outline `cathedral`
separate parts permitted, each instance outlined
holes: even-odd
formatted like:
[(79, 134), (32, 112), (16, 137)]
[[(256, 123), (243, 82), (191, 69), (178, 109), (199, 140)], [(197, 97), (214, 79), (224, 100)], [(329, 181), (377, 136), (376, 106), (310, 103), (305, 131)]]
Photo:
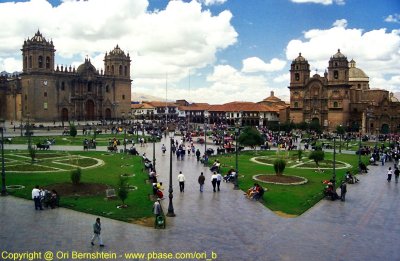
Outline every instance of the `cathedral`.
[(55, 48), (53, 42), (48, 40), (38, 31), (33, 37), (24, 41), (22, 48), (22, 73), (14, 75), (0, 75), (0, 118), (12, 121), (18, 121), (29, 117), (35, 121), (57, 121), (119, 119), (127, 117), (130, 110), (131, 99), (130, 58), (129, 54), (125, 54), (118, 45), (104, 57), (104, 71), (96, 69), (88, 58), (76, 69), (71, 67), (55, 65)]
[(311, 78), (310, 71), (310, 66), (307, 60), (300, 53), (298, 57), (292, 61), (290, 71), (290, 86), (288, 87), (290, 91), (290, 118), (294, 123), (307, 122), (318, 122), (324, 130), (331, 131), (335, 131), (337, 126), (341, 126), (349, 131), (360, 132), (364, 134), (395, 133), (400, 131), (400, 102), (388, 91), (380, 89), (371, 89), (369, 85), (369, 78), (361, 69), (357, 68), (354, 60), (348, 61), (347, 57), (339, 51), (329, 59), (328, 67), (323, 76), (316, 73)]

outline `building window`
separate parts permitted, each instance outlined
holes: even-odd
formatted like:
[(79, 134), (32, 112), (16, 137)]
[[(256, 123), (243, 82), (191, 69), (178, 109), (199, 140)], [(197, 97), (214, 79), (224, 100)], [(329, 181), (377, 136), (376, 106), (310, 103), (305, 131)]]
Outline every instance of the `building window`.
[(32, 68), (32, 56), (29, 56), (29, 68)]
[(298, 102), (294, 102), (294, 108), (298, 108)]
[(27, 68), (27, 64), (28, 60), (27, 56), (25, 56), (24, 61), (24, 68), (26, 69)]
[(114, 65), (112, 65), (111, 68), (111, 74), (114, 75)]
[(338, 102), (335, 101), (333, 104), (333, 107), (336, 108), (338, 107)]
[(128, 76), (128, 68), (126, 65), (124, 68), (124, 76)]
[(301, 80), (300, 79), (299, 73), (295, 73), (295, 80), (297, 81)]
[(43, 68), (43, 58), (44, 57), (40, 56), (38, 58), (38, 64), (39, 68)]
[(361, 89), (361, 84), (358, 84), (357, 87), (359, 89)]
[(338, 71), (336, 70), (334, 70), (334, 79), (338, 79), (339, 75)]
[(26, 93), (24, 97), (25, 101), (27, 100), (27, 97)]
[(48, 103), (46, 102), (43, 103), (43, 107), (46, 111), (48, 108)]
[(61, 90), (64, 91), (65, 89), (65, 83), (63, 82), (61, 82)]
[(47, 92), (44, 92), (44, 97), (47, 97)]
[(50, 69), (50, 57), (46, 57), (46, 69)]
[(109, 87), (110, 86), (106, 85), (106, 92), (109, 93)]
[(87, 86), (87, 90), (88, 92), (92, 92), (92, 84), (90, 81)]
[(125, 95), (122, 95), (122, 100), (125, 100)]
[(122, 67), (123, 69), (122, 65), (119, 65), (119, 75), (122, 76)]

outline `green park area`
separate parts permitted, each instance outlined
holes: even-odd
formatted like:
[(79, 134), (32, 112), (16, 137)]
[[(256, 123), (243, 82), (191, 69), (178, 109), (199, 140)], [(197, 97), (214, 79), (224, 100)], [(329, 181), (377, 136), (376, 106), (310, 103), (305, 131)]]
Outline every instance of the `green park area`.
[[(28, 150), (7, 150), (5, 156), (8, 191), (11, 195), (31, 199), (31, 192), (34, 186), (38, 185), (49, 190), (54, 189), (61, 195), (60, 206), (128, 222), (134, 222), (152, 216), (151, 208), (152, 204), (151, 198), (152, 188), (148, 181), (148, 175), (144, 169), (141, 157), (121, 154), (91, 151), (81, 152), (43, 151), (36, 151), (34, 162)], [(319, 161), (318, 165), (309, 157), (310, 151), (302, 151), (299, 157), (299, 151), (246, 151), (240, 152), (238, 156), (239, 178), (239, 188), (246, 192), (256, 181), (267, 190), (261, 202), (268, 208), (279, 213), (297, 216), (303, 213), (323, 198), (323, 186), (322, 181), (331, 179), (333, 175), (333, 153), (324, 152), (324, 160)], [(274, 166), (275, 159), (283, 159), (287, 163), (282, 176), (288, 177), (297, 176), (307, 181), (302, 185), (285, 185), (269, 183), (253, 179), (257, 175), (275, 175)], [(354, 154), (336, 154), (335, 166), (338, 183), (348, 169), (357, 174), (358, 156)], [(236, 162), (235, 154), (226, 154), (213, 157), (209, 161), (217, 159), (222, 163), (222, 175), (226, 174), (230, 169), (235, 168)], [(81, 176), (79, 184), (72, 184), (71, 173), (80, 168)], [(123, 203), (119, 196), (120, 187), (126, 188), (128, 192)], [(114, 197), (107, 197), (106, 190), (114, 190)], [(364, 162), (368, 161), (365, 155), (361, 157)], [(124, 208), (118, 208), (122, 205), (128, 205)], [(121, 186), (121, 176), (124, 182)], [(21, 184), (23, 188), (16, 186)]]

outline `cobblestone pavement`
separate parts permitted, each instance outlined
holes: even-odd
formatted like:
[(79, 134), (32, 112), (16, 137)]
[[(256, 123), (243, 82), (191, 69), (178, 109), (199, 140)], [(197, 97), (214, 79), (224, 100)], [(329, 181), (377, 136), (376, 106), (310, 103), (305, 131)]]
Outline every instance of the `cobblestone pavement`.
[[(400, 184), (386, 182), (386, 170), (388, 166), (371, 166), (369, 173), (360, 177), (361, 183), (348, 186), (348, 190), (346, 202), (323, 200), (298, 218), (281, 218), (259, 203), (245, 199), (242, 191), (234, 191), (231, 184), (222, 183), (221, 192), (213, 193), (209, 179), (211, 173), (191, 156), (187, 156), (184, 161), (173, 160), (174, 186), (174, 204), (176, 217), (167, 218), (167, 230), (157, 230), (104, 218), (102, 218), (104, 249), (89, 244), (95, 216), (61, 208), (52, 210), (35, 211), (31, 201), (10, 197), (0, 197), (1, 220), (0, 225), (0, 249), (13, 252), (32, 251), (50, 251), (70, 254), (62, 260), (73, 260), (71, 251), (79, 251), (89, 253), (100, 251), (117, 254), (117, 260), (130, 260), (123, 254), (133, 252), (170, 252), (174, 253), (189, 252), (206, 253), (211, 260), (212, 251), (217, 254), (217, 260), (303, 260), (308, 261), (319, 260), (361, 260), (400, 260), (400, 251), (398, 251), (400, 204), (398, 198)], [(169, 167), (169, 155), (161, 156), (160, 144), (156, 145), (157, 170), (167, 190)], [(180, 193), (176, 180), (177, 174), (181, 169), (187, 179), (185, 193)], [(206, 176), (205, 191), (200, 194), (196, 178), (202, 170)], [(137, 148), (152, 158), (152, 147), (150, 143), (146, 148)], [(162, 205), (166, 212), (168, 200), (163, 200)], [(75, 148), (69, 147), (61, 147), (65, 150)], [(163, 141), (167, 147), (170, 143)]]

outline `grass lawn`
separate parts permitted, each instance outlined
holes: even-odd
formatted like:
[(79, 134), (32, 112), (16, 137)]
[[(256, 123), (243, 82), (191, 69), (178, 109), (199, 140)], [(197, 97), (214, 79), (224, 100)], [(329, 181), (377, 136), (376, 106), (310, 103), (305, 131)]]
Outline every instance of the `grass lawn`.
[[(264, 195), (264, 201), (261, 201), (265, 206), (274, 211), (280, 211), (287, 214), (295, 215), (299, 215), (303, 213), (323, 198), (322, 191), (324, 187), (321, 181), (332, 179), (333, 169), (327, 169), (322, 173), (318, 173), (311, 169), (290, 168), (286, 168), (283, 175), (290, 175), (301, 176), (308, 179), (308, 184), (293, 186), (269, 184), (258, 182), (268, 190)], [(250, 161), (250, 159), (256, 156), (269, 156), (276, 157), (276, 151), (258, 151), (256, 155), (254, 152), (244, 152), (240, 153), (238, 164), (239, 168), (239, 186), (241, 190), (245, 191), (252, 186), (255, 182), (252, 177), (258, 174), (275, 174), (273, 166), (263, 165)], [(351, 169), (354, 174), (358, 172), (358, 155), (336, 154), (336, 160), (348, 163), (352, 166)], [(230, 168), (235, 168), (235, 154), (231, 154), (223, 156), (218, 154), (218, 158), (222, 165), (222, 173), (225, 175)], [(337, 185), (342, 179), (347, 169), (336, 169)], [(332, 160), (333, 154), (325, 152), (325, 160)], [(363, 162), (367, 163), (369, 158), (362, 156)], [(289, 157), (293, 154), (297, 154), (297, 151), (291, 151)], [(280, 153), (284, 155), (285, 151)], [(210, 162), (214, 161), (211, 158)]]
[[(48, 136), (50, 137), (42, 136), (31, 136), (31, 145), (35, 145), (38, 143), (42, 143), (48, 138), (54, 138), (56, 142), (55, 145), (66, 145), (79, 146), (83, 146), (83, 141), (86, 139), (90, 140), (94, 138), (94, 135), (78, 135), (74, 137), (66, 135), (65, 136), (59, 135), (61, 136)], [(124, 133), (117, 134), (97, 134), (95, 139), (98, 146), (109, 146), (109, 140), (115, 138), (120, 140), (122, 147), (123, 145)], [(25, 137), (16, 136), (12, 138), (12, 144), (24, 144), (28, 145), (28, 137), (24, 136)], [(126, 133), (126, 139), (130, 140), (134, 139), (137, 144), (137, 136), (133, 134)], [(144, 138), (149, 142), (151, 139), (151, 137), (145, 135)], [(144, 136), (139, 135), (139, 138)]]
[[(81, 182), (86, 183), (100, 183), (116, 189), (119, 176), (126, 173), (130, 174), (135, 173), (134, 177), (129, 177), (128, 180), (129, 185), (136, 186), (137, 190), (129, 191), (128, 197), (125, 202), (129, 207), (125, 209), (117, 209), (116, 206), (121, 204), (120, 199), (107, 200), (104, 190), (97, 196), (61, 196), (60, 206), (96, 215), (105, 216), (111, 218), (129, 222), (134, 219), (152, 216), (152, 203), (147, 194), (152, 194), (152, 190), (151, 185), (146, 183), (148, 175), (142, 171), (143, 167), (140, 157), (136, 156), (99, 152), (87, 152), (83, 153), (77, 152), (56, 152), (52, 151), (52, 154), (59, 156), (53, 159), (62, 164), (57, 164), (51, 161), (53, 157), (47, 157), (48, 152), (38, 152), (37, 154), (42, 160), (47, 159), (47, 161), (40, 161), (32, 165), (42, 165), (50, 167), (56, 166), (61, 170), (55, 171), (51, 171), (46, 173), (40, 172), (41, 167), (38, 168), (34, 167), (35, 172), (30, 171), (22, 172), (7, 172), (9, 170), (6, 164), (6, 178), (7, 185), (24, 185), (25, 189), (15, 190), (8, 189), (9, 194), (28, 199), (31, 199), (31, 191), (35, 185), (43, 186), (51, 188), (52, 184), (71, 182), (70, 176), (71, 172), (75, 167), (68, 166), (72, 163), (82, 167), (82, 173)], [(11, 159), (15, 163), (24, 158), (15, 157), (16, 151), (6, 151), (5, 159)], [(84, 169), (85, 166), (91, 166), (99, 161), (104, 162), (104, 164), (96, 167)], [(26, 165), (21, 164), (26, 171), (31, 163)], [(91, 158), (79, 158), (80, 154)]]

